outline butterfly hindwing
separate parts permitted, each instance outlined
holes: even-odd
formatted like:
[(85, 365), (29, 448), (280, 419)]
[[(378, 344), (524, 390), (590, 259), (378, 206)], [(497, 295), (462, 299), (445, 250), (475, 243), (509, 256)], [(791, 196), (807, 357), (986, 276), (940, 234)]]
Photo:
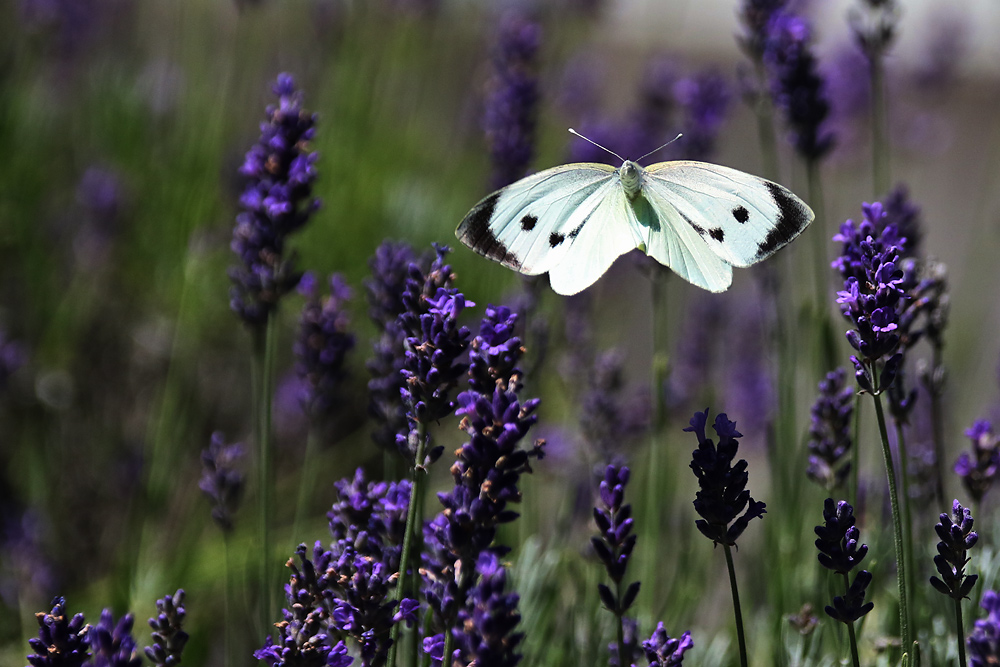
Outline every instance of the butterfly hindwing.
[(645, 170), (642, 192), (649, 197), (669, 202), (689, 228), (693, 229), (714, 253), (733, 266), (745, 267), (764, 259), (797, 236), (814, 218), (812, 210), (796, 196), (782, 186), (737, 170), (712, 164), (690, 161), (656, 163)]
[(457, 238), (479, 253), (529, 276), (544, 273), (559, 265), (572, 246), (575, 239), (614, 181), (615, 170), (607, 165), (591, 164), (575, 164), (557, 167), (539, 172), (504, 188), (483, 199), (469, 212), (456, 231)]

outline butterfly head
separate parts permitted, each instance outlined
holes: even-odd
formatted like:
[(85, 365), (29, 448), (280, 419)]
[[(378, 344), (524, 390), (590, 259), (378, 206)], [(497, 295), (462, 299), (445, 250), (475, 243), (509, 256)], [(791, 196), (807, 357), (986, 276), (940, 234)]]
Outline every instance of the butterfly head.
[(638, 163), (626, 159), (618, 171), (620, 181), (627, 196), (631, 200), (638, 194), (641, 188), (641, 177), (643, 169)]

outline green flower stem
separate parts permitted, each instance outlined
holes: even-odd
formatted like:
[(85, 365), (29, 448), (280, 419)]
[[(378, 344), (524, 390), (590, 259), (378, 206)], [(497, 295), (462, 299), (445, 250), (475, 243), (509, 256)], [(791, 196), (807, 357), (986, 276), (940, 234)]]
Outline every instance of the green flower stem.
[[(426, 427), (423, 423), (417, 422), (417, 449), (411, 471), (411, 495), (409, 501), (403, 544), (400, 559), (399, 571), (395, 591), (395, 607), (397, 611), (406, 589), (406, 574), (411, 558), (411, 553), (419, 514), (418, 509), (423, 493), (423, 488), (426, 478), (426, 471), (422, 464), (425, 456)], [(388, 658), (386, 663), (388, 667), (394, 667), (396, 658), (401, 623), (393, 624)]]
[(230, 667), (236, 663), (235, 639), (233, 629), (239, 625), (233, 615), (233, 610), (235, 609), (234, 598), (236, 588), (235, 581), (235, 572), (232, 562), (231, 537), (228, 532), (224, 532), (223, 536), (224, 546), (225, 570), (223, 611), (225, 623), (223, 628), (224, 642), (223, 667)]
[[(907, 599), (906, 572), (906, 562), (903, 544), (902, 521), (898, 499), (895, 472), (887, 432), (886, 423), (878, 387), (872, 394), (874, 402), (888, 481), (893, 527), (893, 536), (894, 546), (897, 563), (897, 578), (900, 607), (900, 628), (904, 656), (912, 647), (909, 624), (909, 607)], [(877, 379), (877, 373), (871, 374)]]
[(740, 661), (741, 667), (747, 667), (748, 663), (745, 636), (742, 617), (735, 571), (731, 548), (729, 544), (723, 544), (728, 568), (733, 600), (738, 642), (740, 654)]
[(880, 53), (873, 55), (870, 65), (871, 79), (871, 110), (873, 162), (873, 182), (874, 192), (873, 196), (877, 199), (883, 196), (888, 192), (891, 180), (890, 173), (889, 150), (887, 134), (888, 125), (884, 77), (884, 65)]
[(270, 555), (271, 542), (270, 531), (273, 513), (274, 482), (273, 478), (271, 424), (271, 403), (276, 336), (276, 314), (272, 313), (265, 326), (254, 330), (253, 379), (254, 440), (257, 448), (258, 495), (258, 538), (259, 542), (258, 587), (259, 618), (262, 633), (266, 633), (270, 625), (272, 616), (271, 573), (272, 569)]
[(309, 500), (314, 495), (318, 473), (318, 467), (316, 459), (318, 448), (319, 435), (316, 427), (311, 425), (308, 434), (299, 486), (299, 493), (293, 525), (292, 540), (296, 547), (301, 541), (301, 526), (307, 511)]
[[(908, 464), (909, 460), (905, 442), (904, 430), (902, 424), (894, 420), (894, 424), (900, 461), (900, 470), (902, 489), (901, 506), (903, 522), (903, 542), (905, 558), (908, 564), (914, 564), (913, 548), (912, 523), (910, 504)], [(907, 577), (906, 582), (908, 597), (913, 598), (914, 594), (913, 567), (907, 569)]]
[(934, 347), (929, 385), (930, 401), (930, 411), (932, 431), (932, 436), (935, 458), (934, 474), (935, 494), (939, 501), (944, 503), (946, 498), (944, 488), (944, 467), (945, 455), (943, 412), (941, 402), (941, 393), (943, 381), (939, 380), (939, 374), (943, 368), (942, 361), (942, 351), (940, 347)]
[[(856, 634), (853, 621), (846, 624), (848, 630), (849, 640), (852, 658), (852, 663), (853, 667), (860, 667), (859, 655), (858, 652)], [(845, 594), (850, 594), (850, 583), (848, 573), (842, 573), (845, 586)]]
[[(649, 436), (645, 501), (642, 513), (642, 534), (652, 539), (661, 534), (662, 509), (670, 506), (674, 485), (664, 478), (661, 454), (664, 443), (660, 440), (665, 431), (666, 419), (663, 390), (669, 371), (668, 343), (666, 339), (667, 328), (664, 324), (667, 313), (667, 273), (657, 266), (650, 277), (651, 293), (651, 319), (652, 359), (650, 395), (652, 403)], [(657, 581), (657, 573), (663, 563), (657, 558), (645, 557), (639, 562), (644, 575), (641, 579), (648, 582)]]
[(631, 661), (626, 660), (624, 637), (623, 612), (620, 608), (622, 596), (622, 587), (620, 581), (616, 583), (616, 599), (618, 608), (615, 612), (616, 618), (617, 648), (618, 660), (618, 665), (623, 666), (631, 664)]
[(778, 181), (779, 171), (777, 153), (777, 142), (773, 119), (773, 107), (771, 99), (767, 92), (767, 78), (762, 59), (754, 62), (757, 81), (757, 97), (754, 111), (757, 121), (762, 160), (762, 174), (767, 180)]
[(820, 377), (836, 367), (837, 347), (827, 305), (829, 301), (827, 276), (830, 264), (827, 258), (827, 244), (830, 238), (825, 225), (825, 202), (818, 159), (806, 159), (809, 202), (816, 216), (809, 232), (813, 239), (813, 260), (815, 299), (815, 307), (819, 352), (816, 356), (819, 365), (817, 372)]
[(849, 496), (852, 506), (857, 506), (858, 500), (860, 452), (860, 431), (861, 413), (863, 405), (862, 394), (858, 393), (855, 396), (854, 417), (852, 427), (852, 440), (853, 444), (851, 454), (851, 467), (849, 481)]
[(444, 656), (449, 656), (453, 650), (453, 637), (452, 628), (449, 627), (445, 629), (444, 636), (444, 644), (442, 656), (442, 666), (451, 667), (453, 661)]
[(955, 608), (956, 628), (958, 644), (959, 661), (958, 663), (960, 667), (964, 667), (968, 664), (966, 656), (965, 643), (965, 637), (963, 623), (963, 616), (961, 606), (961, 599), (954, 599)]

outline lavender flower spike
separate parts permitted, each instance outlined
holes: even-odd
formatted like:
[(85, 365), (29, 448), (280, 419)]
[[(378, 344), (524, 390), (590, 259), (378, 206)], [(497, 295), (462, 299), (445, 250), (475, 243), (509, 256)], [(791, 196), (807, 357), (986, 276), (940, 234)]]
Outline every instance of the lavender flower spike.
[(978, 542), (978, 534), (972, 530), (974, 521), (970, 509), (963, 507), (958, 500), (954, 500), (951, 515), (942, 512), (939, 523), (935, 525), (935, 530), (940, 539), (937, 548), (938, 554), (933, 559), (941, 578), (932, 575), (930, 582), (936, 590), (958, 601), (967, 597), (978, 579), (978, 575), (966, 575), (964, 569), (969, 560), (966, 552)]
[(237, 216), (231, 246), (241, 262), (229, 271), (233, 286), (231, 292), (231, 308), (248, 326), (263, 326), (277, 306), (279, 299), (298, 284), (300, 277), (284, 254), (286, 237), (303, 226), (319, 205), (319, 200), (312, 197), (312, 185), (316, 175), (314, 165), (318, 155), (308, 151), (308, 142), (314, 137), (316, 116), (301, 109), (301, 96), (289, 74), (280, 74), (272, 90), (279, 98), (277, 105), (268, 106), (258, 142), (248, 152), (239, 173), (248, 180), (239, 202), (243, 211)]
[(666, 631), (662, 622), (660, 622), (650, 639), (642, 643), (644, 651), (650, 667), (681, 667), (684, 654), (693, 647), (694, 643), (689, 632), (685, 632), (678, 638), (670, 638)]
[(844, 483), (850, 471), (851, 463), (843, 460), (852, 447), (851, 422), (854, 410), (854, 393), (851, 388), (845, 386), (846, 372), (842, 367), (828, 374), (819, 384), (819, 396), (811, 409), (811, 422), (809, 430), (809, 454), (807, 476), (831, 491)]
[(823, 514), (825, 524), (814, 529), (818, 537), (815, 544), (820, 553), (818, 558), (821, 565), (843, 576), (847, 589), (844, 596), (834, 596), (833, 605), (825, 608), (826, 613), (833, 619), (849, 624), (866, 614), (874, 607), (873, 603), (864, 601), (866, 590), (872, 579), (871, 574), (864, 570), (859, 571), (851, 584), (847, 584), (849, 574), (864, 558), (868, 551), (867, 545), (859, 544), (859, 532), (856, 526), (852, 506), (846, 501), (834, 502), (833, 498), (826, 498)]
[(182, 626), (186, 611), (183, 605), (185, 593), (183, 589), (178, 589), (174, 595), (166, 595), (156, 603), (158, 615), (149, 619), (149, 624), (152, 629), (153, 646), (146, 647), (145, 652), (148, 659), (155, 665), (162, 667), (174, 667), (181, 663), (181, 655), (189, 635), (183, 631)]
[[(595, 551), (604, 565), (609, 577), (619, 591), (636, 541), (636, 535), (632, 533), (633, 523), (630, 505), (623, 505), (624, 497), (624, 489), (630, 477), (630, 470), (626, 467), (617, 468), (609, 464), (605, 472), (605, 477), (600, 484), (601, 507), (595, 507), (593, 515), (600, 532), (600, 537), (592, 537), (591, 541)], [(608, 610), (620, 617), (630, 608), (640, 590), (640, 582), (636, 581), (628, 585), (620, 598), (607, 586), (603, 584), (598, 585), (601, 600)]]
[(244, 488), (245, 476), (235, 467), (245, 452), (244, 444), (238, 443), (226, 445), (222, 433), (217, 431), (212, 434), (209, 448), (202, 451), (203, 473), (198, 487), (213, 501), (212, 517), (225, 533), (233, 529), (233, 517), (241, 502)]
[(349, 320), (345, 306), (352, 293), (350, 289), (339, 274), (331, 275), (329, 281), (330, 293), (320, 298), (316, 292), (315, 283), (311, 273), (306, 273), (299, 288), (308, 298), (299, 320), (299, 338), (294, 346), (298, 375), (305, 380), (306, 388), (305, 410), (313, 420), (320, 420), (327, 416), (337, 403), (338, 393), (345, 377), (344, 364), (347, 353), (354, 347), (355, 341), (354, 335), (348, 332)]
[(972, 632), (968, 638), (966, 644), (968, 649), (969, 667), (991, 667), (1000, 663), (1000, 596), (994, 590), (987, 590), (983, 595), (981, 606), (989, 612), (986, 618), (976, 621)]
[(700, 489), (694, 502), (695, 511), (703, 518), (695, 522), (701, 533), (718, 544), (735, 545), (736, 541), (746, 528), (752, 518), (761, 518), (767, 512), (765, 503), (753, 500), (746, 488), (748, 478), (746, 460), (740, 460), (733, 464), (738, 448), (738, 438), (742, 436), (724, 413), (718, 414), (713, 427), (719, 438), (718, 446), (706, 436), (705, 429), (707, 422), (708, 408), (703, 412), (696, 412), (685, 431), (695, 433), (699, 441), (699, 447), (693, 453), (690, 466), (698, 479)]
[(978, 420), (964, 433), (972, 442), (972, 454), (962, 452), (953, 469), (962, 479), (963, 484), (972, 497), (974, 502), (979, 503), (993, 484), (1000, 472), (1000, 438), (995, 434), (992, 424), (985, 420)]
[(102, 612), (100, 622), (91, 628), (88, 638), (93, 655), (92, 667), (139, 667), (141, 663), (135, 640), (132, 635), (133, 619), (132, 614), (127, 614), (116, 624), (110, 609), (106, 609)]
[(91, 628), (85, 622), (83, 614), (76, 614), (70, 618), (66, 610), (65, 598), (59, 596), (53, 600), (51, 612), (46, 613), (40, 612), (35, 615), (39, 626), (39, 636), (28, 640), (30, 646), (36, 653), (27, 656), (28, 663), (33, 667), (81, 667), (90, 658), (88, 638)]

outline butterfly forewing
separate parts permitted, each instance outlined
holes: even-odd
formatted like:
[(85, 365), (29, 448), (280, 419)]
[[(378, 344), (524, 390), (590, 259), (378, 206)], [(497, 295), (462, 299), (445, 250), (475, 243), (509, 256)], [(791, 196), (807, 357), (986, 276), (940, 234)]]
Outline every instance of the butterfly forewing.
[(531, 275), (543, 273), (558, 265), (569, 251), (581, 228), (602, 200), (615, 177), (615, 170), (607, 165), (590, 164), (560, 166), (537, 173), (502, 189), (485, 198), (471, 210), (456, 230), (459, 239), (477, 252), (523, 273)]
[(814, 214), (806, 204), (782, 186), (746, 173), (717, 165), (688, 161), (656, 163), (644, 171), (643, 193), (671, 204), (686, 224), (700, 236), (711, 251), (733, 266), (745, 267), (764, 259), (797, 236), (814, 219)]

